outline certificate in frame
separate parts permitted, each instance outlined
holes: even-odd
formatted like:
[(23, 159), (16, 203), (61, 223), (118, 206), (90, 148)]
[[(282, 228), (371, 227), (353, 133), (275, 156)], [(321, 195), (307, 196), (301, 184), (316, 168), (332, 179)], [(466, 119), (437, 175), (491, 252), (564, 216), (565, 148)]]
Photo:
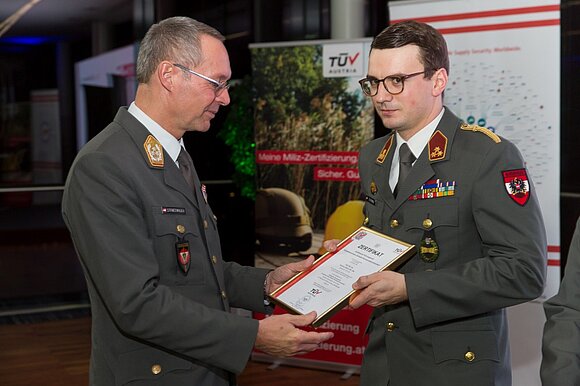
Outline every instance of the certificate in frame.
[(270, 294), (270, 299), (275, 303), (293, 314), (306, 314), (312, 311), (317, 311), (317, 317), (312, 324), (313, 328), (321, 325), (333, 315), (347, 305), (350, 298), (356, 291), (352, 289), (352, 284), (361, 276), (387, 270), (394, 270), (411, 257), (416, 251), (415, 246), (362, 226), (339, 243), (335, 251), (326, 253), (316, 260), (310, 268), (296, 275)]

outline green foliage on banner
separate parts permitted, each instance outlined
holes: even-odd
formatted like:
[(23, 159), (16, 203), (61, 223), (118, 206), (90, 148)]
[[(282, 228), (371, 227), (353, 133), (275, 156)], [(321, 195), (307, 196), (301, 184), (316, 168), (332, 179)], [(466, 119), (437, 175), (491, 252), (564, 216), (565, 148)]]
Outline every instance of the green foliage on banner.
[[(268, 47), (254, 49), (252, 53), (253, 78), (255, 94), (255, 130), (256, 146), (257, 150), (272, 149), (319, 151), (337, 151), (356, 152), (372, 138), (374, 126), (374, 113), (369, 99), (364, 97), (355, 80), (349, 77), (324, 78), (322, 68), (322, 44), (290, 47)], [(337, 203), (358, 198), (359, 187), (357, 183), (337, 181), (314, 181), (314, 165), (302, 164), (260, 164), (258, 171), (258, 186), (286, 188), (303, 196), (312, 213), (313, 226), (321, 228)], [(356, 165), (338, 165), (344, 168), (356, 168)]]
[(217, 134), (230, 148), (232, 153), (230, 158), (234, 167), (234, 172), (233, 179), (240, 189), (241, 195), (254, 200), (256, 192), (255, 183), (256, 166), (255, 161), (254, 123), (253, 116), (252, 82), (250, 77), (246, 76), (241, 82), (231, 87), (229, 91), (231, 101), (230, 110), (225, 120), (223, 129)]
[(262, 142), (267, 148), (324, 150), (337, 149), (345, 151), (358, 149), (363, 136), (363, 142), (368, 139), (367, 131), (359, 129), (369, 121), (364, 111), (368, 106), (368, 100), (359, 92), (348, 92), (348, 78), (324, 78), (322, 71), (322, 46), (299, 46), (297, 47), (275, 47), (256, 50), (252, 58), (254, 87), (256, 98), (256, 137), (259, 149)]

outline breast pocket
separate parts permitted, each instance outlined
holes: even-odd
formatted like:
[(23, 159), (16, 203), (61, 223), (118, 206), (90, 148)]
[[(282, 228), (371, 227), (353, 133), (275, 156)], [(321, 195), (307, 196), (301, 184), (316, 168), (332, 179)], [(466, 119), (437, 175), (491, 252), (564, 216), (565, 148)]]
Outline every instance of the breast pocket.
[[(171, 215), (163, 214), (154, 208), (153, 222), (154, 246), (160, 269), (160, 283), (170, 285), (205, 285), (205, 273), (203, 256), (207, 255), (205, 247), (196, 217), (188, 214)], [(178, 253), (188, 253), (179, 258)], [(187, 267), (183, 262), (188, 259)]]
[(411, 203), (405, 212), (405, 229), (407, 234), (412, 236), (411, 238), (416, 245), (421, 246), (421, 241), (429, 237), (435, 240), (438, 250), (439, 255), (436, 261), (439, 264), (451, 261), (458, 256), (459, 220), (459, 212), (457, 199), (452, 198), (437, 198), (435, 199), (425, 200), (418, 202)]
[(499, 353), (496, 333), (492, 330), (481, 330), (443, 331), (432, 331), (432, 338), (433, 350), (435, 361), (438, 364), (448, 361), (454, 361), (467, 364), (484, 362), (493, 363), (499, 362)]

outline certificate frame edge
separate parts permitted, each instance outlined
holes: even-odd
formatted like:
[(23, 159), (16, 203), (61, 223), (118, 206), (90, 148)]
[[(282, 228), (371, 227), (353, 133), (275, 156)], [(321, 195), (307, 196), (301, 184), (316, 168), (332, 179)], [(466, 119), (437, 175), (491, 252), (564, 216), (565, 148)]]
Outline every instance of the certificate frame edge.
[[(405, 250), (394, 259), (391, 263), (384, 266), (375, 272), (381, 272), (388, 269), (393, 270), (397, 268), (404, 262), (413, 256), (416, 252), (416, 246), (374, 230), (363, 225), (339, 242), (338, 247), (346, 241), (351, 239), (354, 235), (362, 230), (367, 231), (379, 236), (395, 242), (405, 247)], [(276, 297), (277, 293), (294, 284), (294, 280), (301, 275), (304, 275), (316, 269), (316, 265), (327, 255), (336, 252), (326, 252), (317, 259), (310, 268), (295, 275), (288, 280), (275, 290), (268, 294), (268, 298), (273, 302), (292, 314), (299, 315), (305, 315), (296, 309)], [(320, 315), (310, 324), (314, 327), (318, 327), (348, 304), (349, 299), (357, 290), (353, 290)]]

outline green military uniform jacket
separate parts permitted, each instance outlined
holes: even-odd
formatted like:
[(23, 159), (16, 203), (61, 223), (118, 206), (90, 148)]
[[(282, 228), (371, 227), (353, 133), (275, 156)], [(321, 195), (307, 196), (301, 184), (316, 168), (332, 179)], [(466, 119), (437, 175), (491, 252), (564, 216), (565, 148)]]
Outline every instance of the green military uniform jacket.
[[(545, 279), (547, 246), (543, 220), (531, 181), (519, 187), (519, 196), (508, 192), (504, 174), (526, 178), (524, 161), (514, 145), (485, 129), (465, 125), (447, 109), (430, 141), (418, 158), (395, 199), (388, 184), (391, 163), (396, 146), (394, 134), (377, 139), (366, 145), (360, 152), (359, 167), (363, 192), (366, 196), (365, 211), (368, 227), (420, 247), (423, 240), (423, 256), (418, 253), (397, 270), (405, 275), (409, 301), (400, 304), (375, 308), (367, 329), (370, 334), (361, 372), (361, 385), (368, 386), (390, 385), (473, 386), (511, 385), (511, 373), (507, 321), (504, 308), (538, 297), (542, 292)], [(438, 181), (442, 184), (443, 196), (430, 198), (421, 187)]]
[(547, 320), (544, 329), (543, 344), (542, 348), (543, 356), (540, 373), (543, 386), (575, 386), (580, 384), (580, 217), (577, 222), (568, 254), (564, 277), (557, 295), (547, 300), (543, 305)]
[[(235, 382), (232, 374), (241, 372), (247, 363), (257, 335), (258, 321), (229, 313), (231, 306), (264, 312), (263, 285), (266, 271), (222, 260), (216, 218), (203, 198), (198, 201), (175, 164), (164, 151), (164, 163), (150, 161), (144, 145), (150, 132), (122, 107), (112, 123), (87, 144), (79, 153), (72, 166), (65, 187), (62, 211), (84, 270), (90, 294), (93, 321), (90, 384), (95, 386), (144, 385), (229, 385)], [(188, 273), (183, 272), (177, 259), (177, 242), (188, 244), (191, 259)]]

